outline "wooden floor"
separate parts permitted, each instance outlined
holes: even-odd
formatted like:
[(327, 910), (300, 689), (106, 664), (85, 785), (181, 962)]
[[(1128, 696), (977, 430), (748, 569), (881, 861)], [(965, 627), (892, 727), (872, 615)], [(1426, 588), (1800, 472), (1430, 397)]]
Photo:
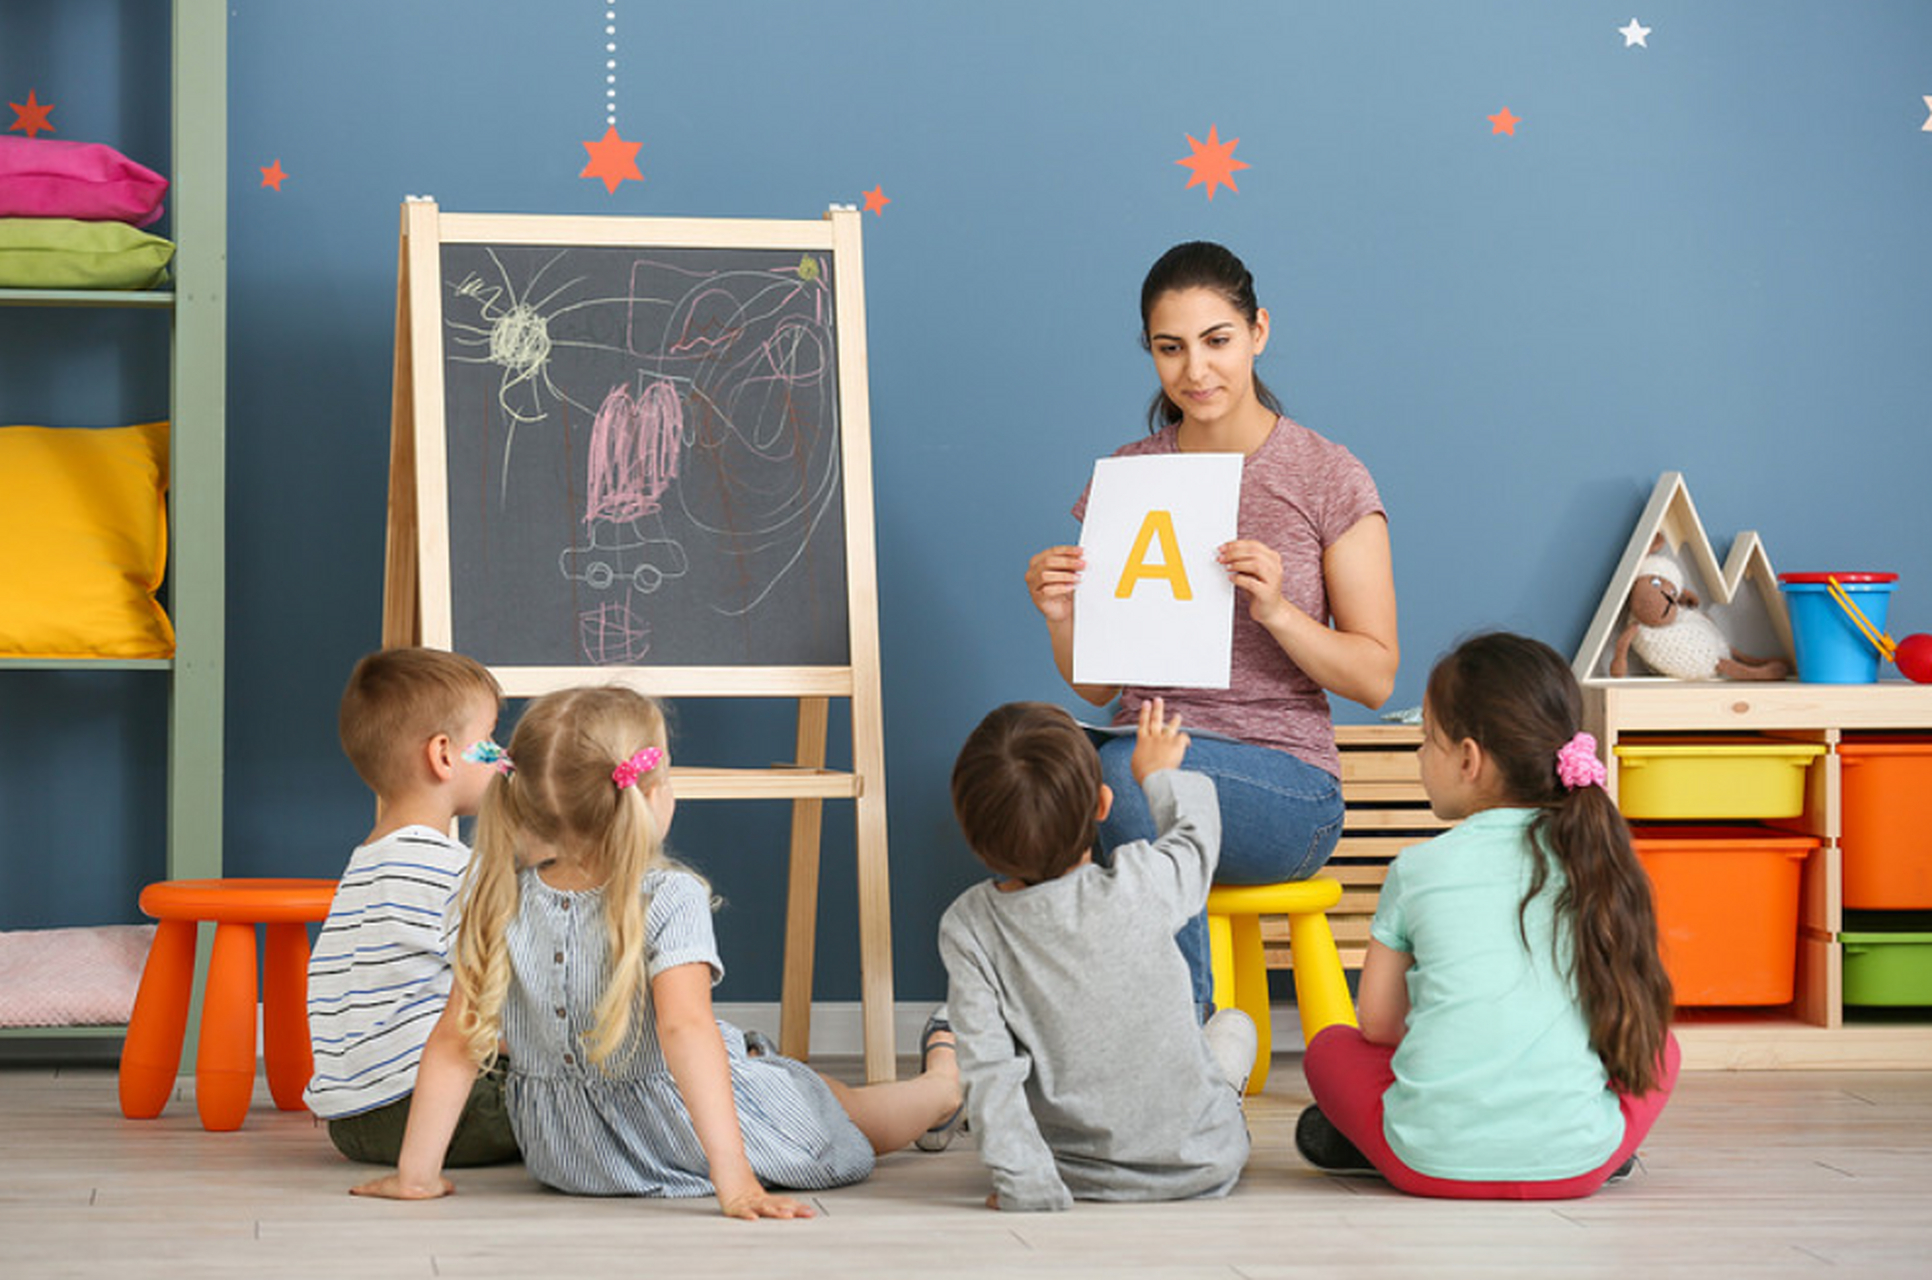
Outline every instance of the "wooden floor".
[(1180, 1278), (1609, 1276), (1922, 1277), (1932, 1265), (1932, 1072), (1687, 1072), (1632, 1181), (1582, 1201), (1542, 1205), (1464, 1204), (1406, 1199), (1376, 1180), (1328, 1178), (1304, 1166), (1292, 1149), (1292, 1122), (1306, 1099), (1296, 1056), (1281, 1056), (1266, 1094), (1249, 1102), (1256, 1150), (1240, 1187), (1228, 1200), (1141, 1206), (1081, 1205), (1062, 1215), (997, 1214), (980, 1207), (988, 1184), (967, 1139), (944, 1154), (896, 1153), (864, 1185), (812, 1197), (821, 1216), (805, 1224), (724, 1221), (709, 1201), (594, 1200), (545, 1192), (516, 1167), (458, 1173), (459, 1195), (423, 1205), (364, 1201), (345, 1194), (364, 1171), (341, 1160), (308, 1115), (274, 1112), (262, 1089), (244, 1130), (212, 1135), (197, 1127), (189, 1079), (161, 1119), (134, 1123), (119, 1116), (113, 1067), (0, 1064), (0, 1277), (353, 1277), (545, 1276), (650, 1278), (835, 1276)]

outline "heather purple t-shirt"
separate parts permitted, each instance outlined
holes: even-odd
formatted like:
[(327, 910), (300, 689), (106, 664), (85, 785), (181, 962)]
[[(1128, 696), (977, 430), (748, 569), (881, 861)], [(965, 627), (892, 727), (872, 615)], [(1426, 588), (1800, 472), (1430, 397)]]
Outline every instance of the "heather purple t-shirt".
[[(1261, 446), (1243, 461), (1237, 536), (1267, 544), (1282, 555), (1284, 598), (1325, 625), (1331, 620), (1321, 561), (1325, 550), (1363, 518), (1385, 512), (1368, 469), (1346, 449), (1283, 416)], [(1134, 724), (1141, 702), (1158, 695), (1189, 726), (1283, 750), (1329, 773), (1340, 775), (1327, 693), (1291, 661), (1268, 631), (1249, 617), (1244, 597), (1238, 591), (1234, 617), (1231, 677), (1228, 689), (1129, 686), (1124, 689), (1114, 723)], [(1178, 428), (1171, 424), (1159, 432), (1116, 450), (1115, 457), (1178, 453)], [(1072, 511), (1083, 522), (1088, 495), (1084, 490)]]

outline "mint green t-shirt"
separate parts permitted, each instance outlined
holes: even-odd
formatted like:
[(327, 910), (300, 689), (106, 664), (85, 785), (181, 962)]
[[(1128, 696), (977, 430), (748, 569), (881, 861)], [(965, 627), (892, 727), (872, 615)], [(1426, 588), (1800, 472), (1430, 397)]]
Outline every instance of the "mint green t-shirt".
[(1414, 958), (1406, 979), (1411, 1005), (1404, 1037), (1393, 1057), (1394, 1082), (1384, 1097), (1384, 1131), (1391, 1148), (1410, 1168), (1429, 1176), (1465, 1181), (1546, 1181), (1576, 1176), (1604, 1164), (1623, 1138), (1623, 1118), (1600, 1058), (1590, 1046), (1586, 1024), (1568, 972), (1572, 960), (1566, 930), (1558, 947), (1553, 907), (1564, 878), (1554, 863), (1544, 887), (1517, 923), (1532, 864), (1527, 828), (1536, 811), (1505, 808), (1477, 812), (1447, 834), (1402, 852), (1391, 866), (1372, 925), (1375, 939)]

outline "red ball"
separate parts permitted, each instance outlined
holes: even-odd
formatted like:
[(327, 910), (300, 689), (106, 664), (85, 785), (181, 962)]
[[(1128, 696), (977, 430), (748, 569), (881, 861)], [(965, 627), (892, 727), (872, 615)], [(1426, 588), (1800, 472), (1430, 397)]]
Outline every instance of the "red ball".
[(1917, 683), (1932, 683), (1932, 635), (1920, 633), (1907, 636), (1897, 643), (1895, 651), (1895, 664), (1902, 675)]

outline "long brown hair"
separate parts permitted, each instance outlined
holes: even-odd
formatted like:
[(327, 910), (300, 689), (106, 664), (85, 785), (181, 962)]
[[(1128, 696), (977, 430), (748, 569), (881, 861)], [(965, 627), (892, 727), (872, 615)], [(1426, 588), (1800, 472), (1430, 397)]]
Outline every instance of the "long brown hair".
[(1532, 847), (1547, 853), (1535, 859), (1521, 911), (1547, 886), (1552, 859), (1563, 874), (1554, 904), (1561, 938), (1565, 924), (1573, 947), (1569, 966), (1593, 1044), (1618, 1089), (1636, 1095), (1654, 1088), (1672, 1009), (1672, 986), (1661, 961), (1650, 882), (1635, 854), (1627, 824), (1601, 785), (1566, 786), (1556, 773), (1557, 754), (1581, 728), (1581, 692), (1567, 664), (1549, 646), (1528, 637), (1498, 631), (1469, 638), (1436, 665), (1428, 681), (1427, 704), (1436, 729), (1451, 743), (1472, 738), (1496, 764), (1508, 803), (1538, 811), (1529, 828)]

